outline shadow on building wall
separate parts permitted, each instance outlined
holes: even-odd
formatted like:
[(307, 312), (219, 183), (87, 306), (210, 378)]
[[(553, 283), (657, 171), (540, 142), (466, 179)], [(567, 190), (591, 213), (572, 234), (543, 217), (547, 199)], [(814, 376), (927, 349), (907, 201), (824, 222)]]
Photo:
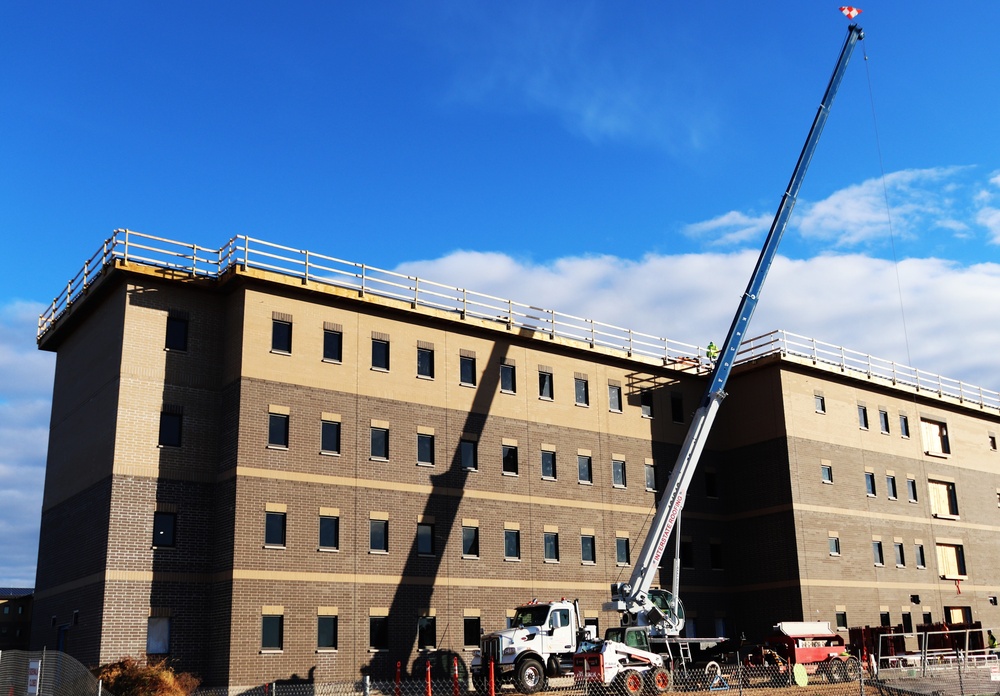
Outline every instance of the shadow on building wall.
[[(376, 679), (393, 679), (399, 662), (403, 678), (422, 677), (427, 660), (431, 661), (432, 669), (444, 669), (441, 664), (451, 652), (437, 651), (419, 655), (411, 666), (408, 662), (418, 638), (418, 610), (430, 608), (447, 541), (451, 538), (459, 518), (459, 510), (465, 495), (454, 491), (464, 492), (470, 471), (463, 467), (461, 451), (457, 448), (449, 453), (449, 469), (430, 477), (432, 489), (423, 510), (424, 516), (434, 518), (434, 556), (430, 557), (419, 555), (416, 536), (411, 543), (402, 572), (402, 581), (397, 587), (389, 608), (389, 616), (392, 620), (388, 651), (373, 653), (369, 663), (360, 669), (360, 673)], [(499, 386), (501, 360), (506, 354), (507, 345), (495, 343), (481, 374), (470, 409), (458, 433), (475, 435), (480, 441)], [(438, 644), (442, 642), (443, 635), (454, 627), (436, 627)], [(449, 435), (455, 432), (449, 428)]]

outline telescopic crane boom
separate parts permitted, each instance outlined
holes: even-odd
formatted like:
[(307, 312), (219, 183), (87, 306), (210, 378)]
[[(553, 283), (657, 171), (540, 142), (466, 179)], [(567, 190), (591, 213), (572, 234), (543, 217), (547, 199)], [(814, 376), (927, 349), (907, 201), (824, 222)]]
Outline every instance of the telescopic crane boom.
[(727, 394), (724, 390), (759, 297), (760, 291), (773, 260), (841, 82), (857, 41), (864, 38), (863, 30), (856, 24), (851, 24), (836, 66), (763, 246), (758, 260), (726, 338), (715, 362), (708, 388), (693, 417), (692, 422), (637, 560), (629, 582), (611, 584), (612, 600), (604, 609), (624, 612), (622, 623), (662, 627), (664, 635), (678, 635), (683, 628), (683, 610), (677, 597), (676, 578), (674, 588), (674, 596), (664, 612), (664, 602), (654, 602), (650, 597), (650, 587), (656, 575), (670, 535), (684, 505), (686, 494), (720, 405)]

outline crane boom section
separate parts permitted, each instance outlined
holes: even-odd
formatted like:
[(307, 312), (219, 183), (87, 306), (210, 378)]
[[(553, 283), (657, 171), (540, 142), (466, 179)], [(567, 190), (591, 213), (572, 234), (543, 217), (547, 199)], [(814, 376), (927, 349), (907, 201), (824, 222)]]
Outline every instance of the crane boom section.
[(852, 24), (823, 98), (776, 214), (745, 292), (714, 367), (709, 385), (687, 433), (658, 509), (637, 559), (635, 569), (627, 586), (622, 586), (618, 593), (626, 611), (637, 615), (640, 623), (645, 623), (641, 616), (649, 606), (648, 591), (655, 577), (669, 537), (684, 505), (686, 494), (717, 412), (726, 395), (724, 390), (751, 318), (758, 302), (761, 288), (773, 260), (841, 82), (857, 41), (864, 38), (863, 30), (856, 24)]

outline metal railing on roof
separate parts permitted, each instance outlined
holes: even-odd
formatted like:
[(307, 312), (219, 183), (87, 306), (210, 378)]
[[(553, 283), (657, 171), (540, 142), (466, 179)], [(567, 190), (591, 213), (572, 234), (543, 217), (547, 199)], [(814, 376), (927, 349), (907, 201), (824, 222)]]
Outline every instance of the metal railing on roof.
[[(411, 305), (502, 324), (511, 330), (526, 330), (553, 338), (571, 339), (594, 346), (661, 360), (666, 364), (702, 371), (712, 367), (704, 348), (588, 319), (439, 283), (404, 274), (241, 235), (233, 237), (218, 250), (128, 230), (119, 229), (113, 233), (70, 280), (40, 316), (37, 336), (39, 340), (116, 259), (166, 269), (196, 277), (217, 278), (234, 266), (263, 270), (311, 282), (350, 289), (359, 293), (400, 300)], [(743, 341), (736, 359), (738, 364), (776, 353), (807, 359), (854, 376), (906, 387), (986, 408), (1000, 409), (1000, 392), (988, 390), (870, 355), (779, 330)]]
[(234, 266), (259, 269), (317, 283), (350, 289), (360, 293), (401, 300), (413, 306), (451, 312), (464, 318), (475, 318), (502, 324), (512, 330), (527, 330), (555, 338), (573, 339), (594, 346), (701, 368), (711, 367), (704, 348), (581, 317), (447, 285), (392, 271), (240, 235), (234, 237), (217, 250), (128, 230), (117, 230), (84, 265), (83, 269), (66, 284), (39, 318), (38, 335), (39, 340), (97, 279), (103, 270), (117, 260), (173, 270), (200, 277), (218, 277)]
[(806, 359), (816, 364), (839, 370), (854, 377), (861, 377), (888, 385), (908, 387), (918, 392), (925, 392), (985, 408), (1000, 410), (1000, 392), (986, 389), (895, 362), (781, 330), (777, 330), (760, 336), (744, 340), (737, 355), (737, 364), (777, 353)]

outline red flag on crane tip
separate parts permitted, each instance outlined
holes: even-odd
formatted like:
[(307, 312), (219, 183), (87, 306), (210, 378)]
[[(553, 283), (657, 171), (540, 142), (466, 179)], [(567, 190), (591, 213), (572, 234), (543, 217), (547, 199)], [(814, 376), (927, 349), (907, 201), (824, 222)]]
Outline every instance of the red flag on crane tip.
[(861, 9), (850, 6), (841, 6), (839, 9), (844, 15), (850, 19), (853, 19), (863, 12)]

